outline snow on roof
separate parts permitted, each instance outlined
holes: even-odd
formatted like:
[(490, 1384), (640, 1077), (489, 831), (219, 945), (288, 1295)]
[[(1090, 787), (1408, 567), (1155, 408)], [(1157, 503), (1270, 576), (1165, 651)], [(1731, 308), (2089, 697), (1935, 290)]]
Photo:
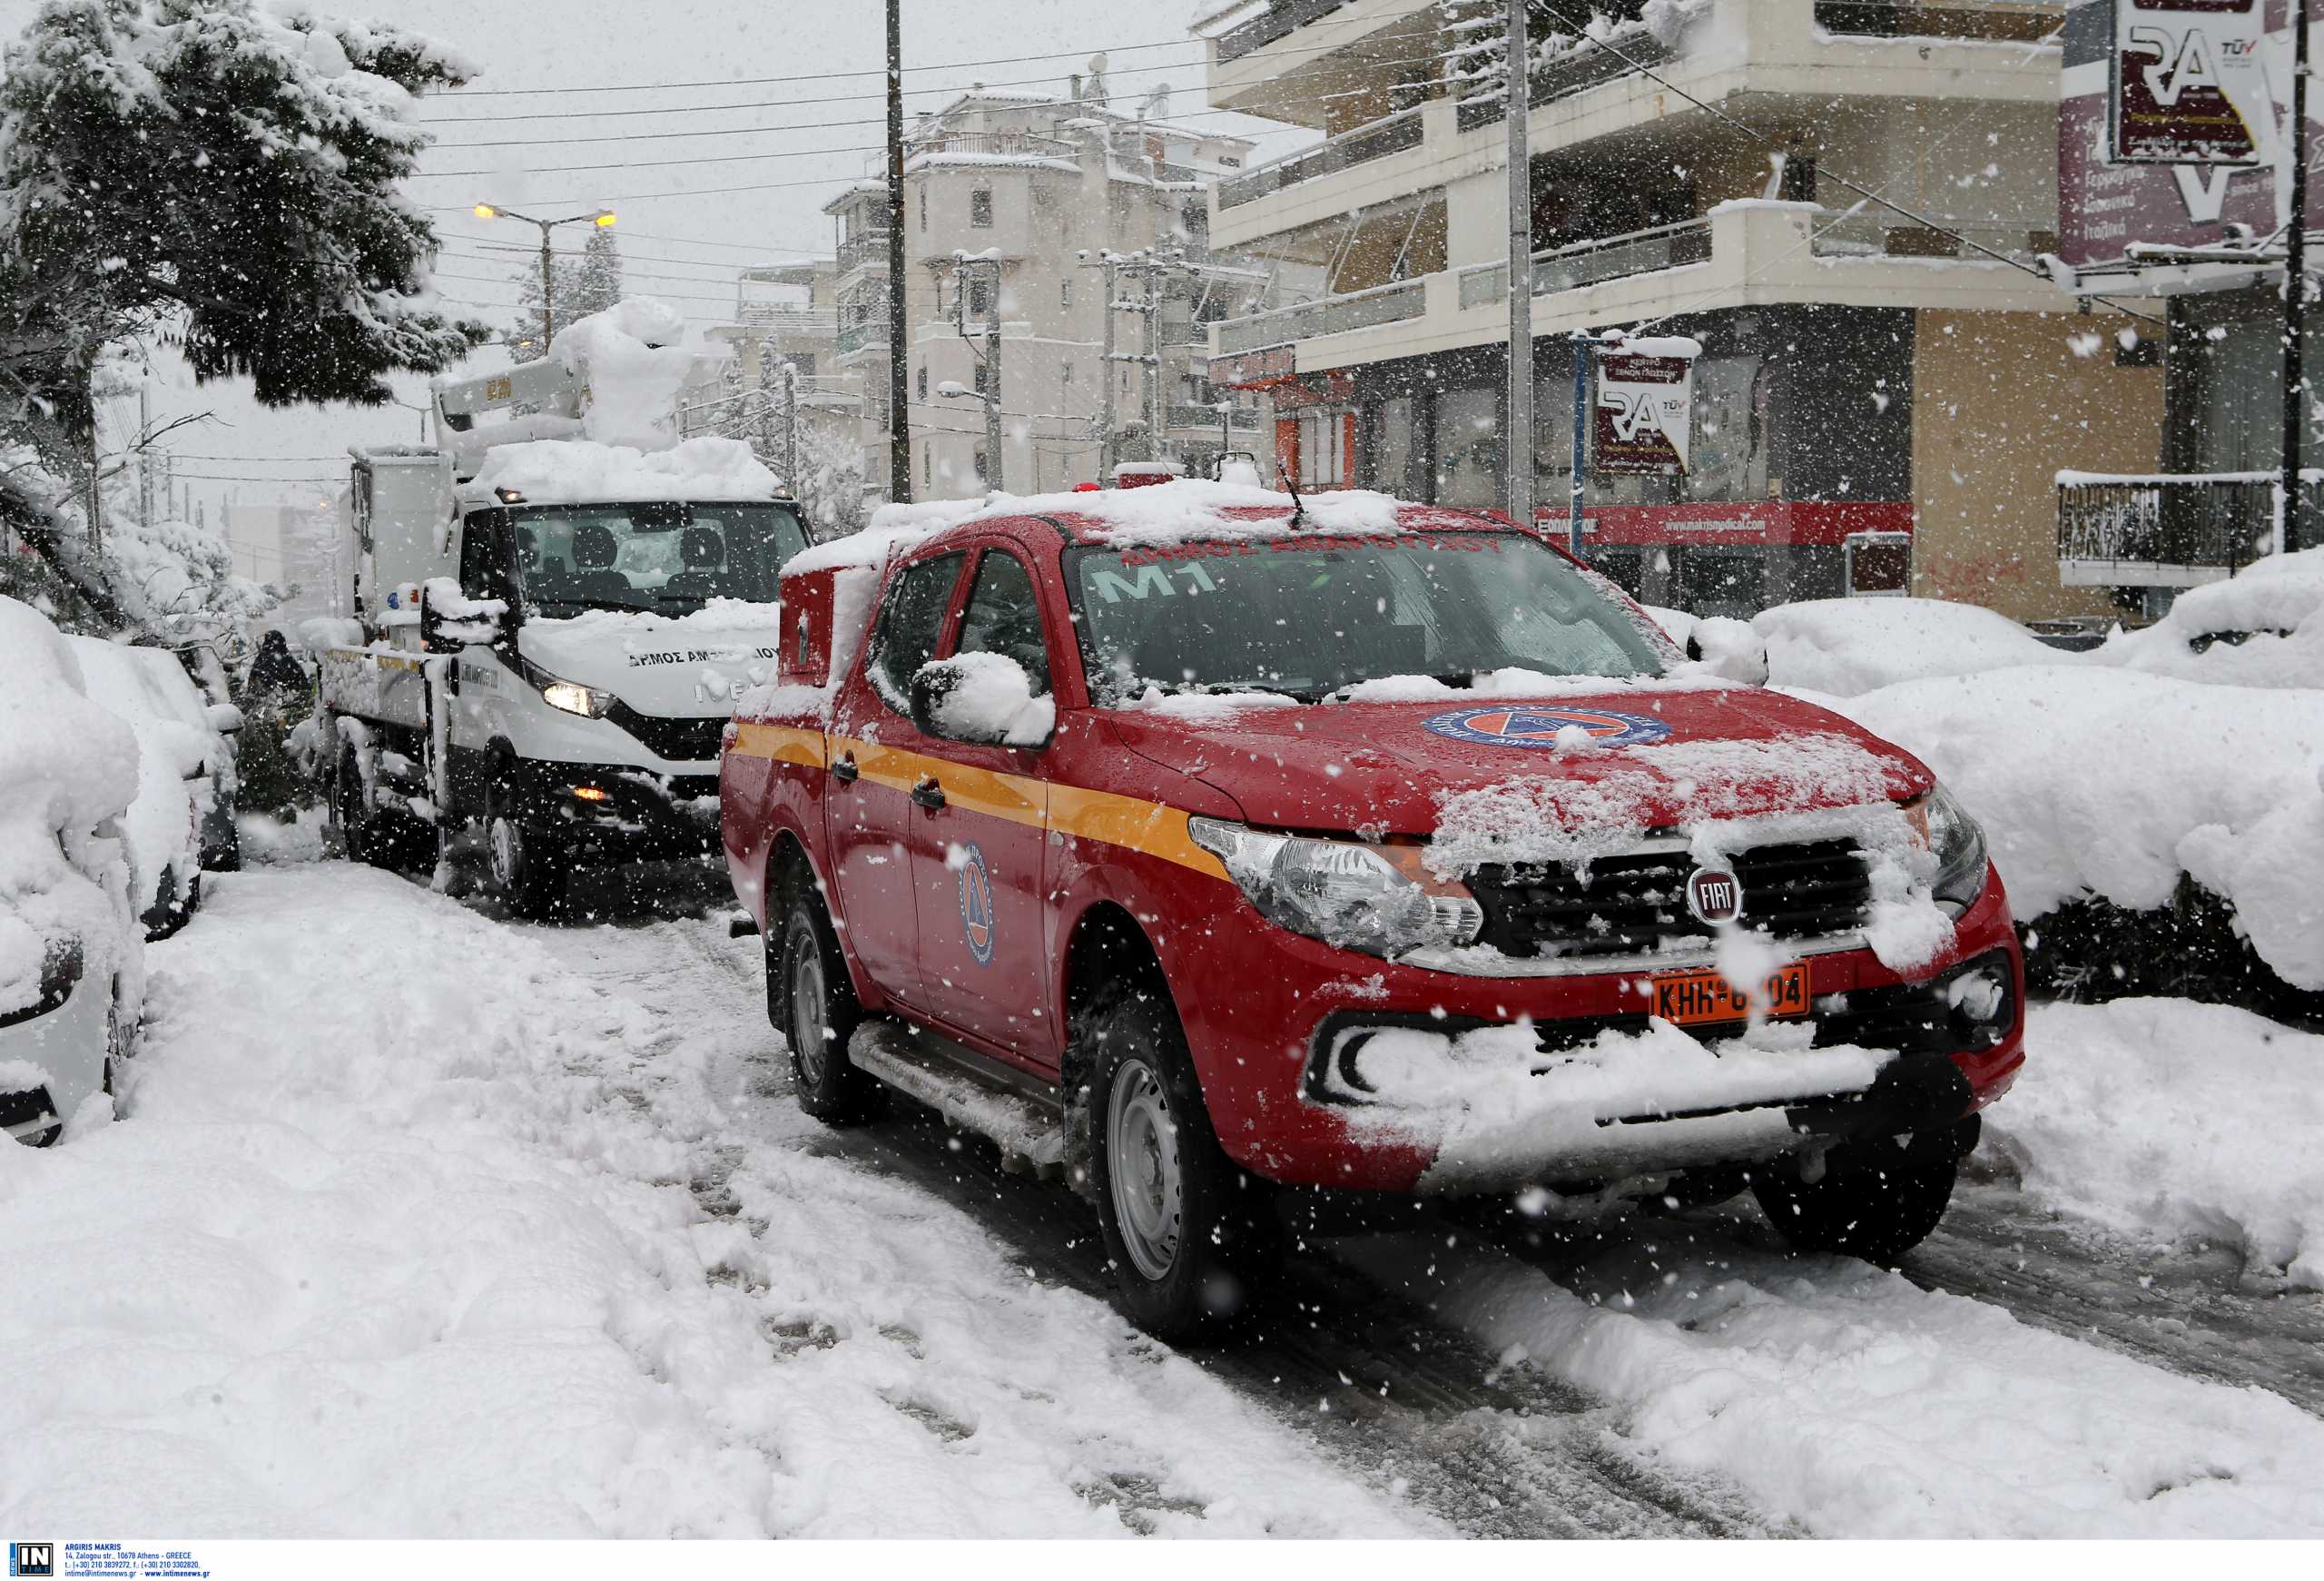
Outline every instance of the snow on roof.
[(603, 311), (581, 318), (557, 333), (549, 351), (587, 390), (583, 420), (585, 438), (607, 445), (658, 448), (671, 441), (673, 419), (679, 393), (693, 372), (696, 354), (684, 346), (686, 319), (674, 308), (652, 298), (633, 296)]
[[(1291, 525), (1291, 514), (1301, 502), (1290, 495), (1255, 487), (1202, 479), (1180, 479), (1147, 487), (1026, 497), (994, 494), (980, 506), (970, 501), (958, 519), (963, 521), (1016, 515), (1076, 516), (1094, 524), (1096, 538), (1116, 547), (1162, 545), (1207, 538), (1257, 538), (1280, 536), (1294, 530), (1373, 534), (1399, 532), (1398, 503), (1392, 496), (1367, 490), (1338, 490), (1303, 497), (1305, 510), (1297, 529)], [(1254, 520), (1252, 511), (1285, 513)]]
[(566, 503), (635, 500), (773, 499), (779, 483), (743, 440), (701, 436), (667, 450), (649, 450), (584, 440), (542, 440), (492, 447), (474, 479), (463, 490), (463, 498), (491, 499), (501, 488), (520, 491), (527, 503)]

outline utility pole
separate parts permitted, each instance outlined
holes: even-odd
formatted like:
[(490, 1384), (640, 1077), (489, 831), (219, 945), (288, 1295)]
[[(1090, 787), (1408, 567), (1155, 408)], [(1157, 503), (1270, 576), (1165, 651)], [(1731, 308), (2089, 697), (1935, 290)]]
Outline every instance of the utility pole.
[(891, 462), (890, 499), (896, 503), (911, 502), (905, 272), (905, 219), (901, 0), (887, 0), (887, 144), (889, 365)]
[(1115, 297), (1118, 288), (1118, 257), (1109, 250), (1100, 250), (1099, 261), (1102, 286), (1102, 327), (1100, 440), (1099, 482), (1111, 482), (1118, 461), (1118, 448), (1117, 436)]
[(2306, 192), (2309, 135), (2307, 111), (2310, 34), (2307, 0), (2292, 0), (2294, 61), (2291, 89), (2291, 163), (2285, 286), (2285, 332), (2279, 552), (2293, 552), (2306, 546), (2300, 528), (2301, 469), (2307, 400), (2303, 386), (2304, 333), (2308, 282), (2305, 264)]
[[(1529, 134), (1530, 84), (1527, 0), (1508, 0), (1506, 44), (1508, 71), (1504, 120), (1507, 136), (1508, 193), (1508, 298), (1509, 318), (1507, 421), (1504, 443), (1507, 510), (1513, 524), (1530, 529), (1533, 516), (1533, 369), (1530, 153)], [(1576, 461), (1571, 509), (1578, 524), (1581, 478)], [(1577, 356), (1586, 370), (1587, 354), (1577, 345)], [(1576, 442), (1579, 453), (1581, 430), (1577, 425)]]
[(150, 532), (154, 523), (155, 500), (153, 456), (150, 447), (152, 427), (150, 387), (141, 382), (139, 392), (139, 429), (138, 446), (140, 522), (142, 529)]
[(1002, 425), (1001, 266), (997, 258), (993, 262), (986, 321), (986, 361), (987, 384), (985, 410), (989, 466), (988, 488), (997, 491), (1003, 489), (1005, 470)]
[(786, 360), (783, 365), (783, 381), (784, 386), (786, 429), (784, 451), (785, 460), (785, 481), (796, 494), (800, 487), (798, 474), (798, 444), (799, 424), (797, 370), (795, 365)]
[(1160, 262), (1150, 259), (1146, 274), (1144, 345), (1144, 355), (1150, 459), (1165, 459), (1167, 421), (1167, 397), (1160, 373), (1158, 323), (1160, 307), (1159, 288)]

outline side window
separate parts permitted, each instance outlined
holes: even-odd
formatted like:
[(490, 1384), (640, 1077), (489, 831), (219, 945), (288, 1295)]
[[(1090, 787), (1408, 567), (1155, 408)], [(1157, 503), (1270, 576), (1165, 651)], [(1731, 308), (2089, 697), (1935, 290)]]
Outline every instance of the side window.
[(475, 599), (509, 597), (503, 547), (507, 536), (507, 517), (500, 511), (473, 514), (463, 525), (458, 581), (463, 594)]
[(891, 586), (879, 620), (867, 668), (868, 675), (886, 702), (899, 712), (907, 712), (911, 676), (935, 656), (945, 616), (965, 558), (957, 552), (913, 566), (901, 572)]
[(1015, 659), (1031, 679), (1034, 695), (1046, 695), (1050, 688), (1048, 656), (1039, 605), (1029, 573), (1014, 555), (991, 549), (981, 557), (971, 597), (964, 612), (956, 653), (993, 652)]

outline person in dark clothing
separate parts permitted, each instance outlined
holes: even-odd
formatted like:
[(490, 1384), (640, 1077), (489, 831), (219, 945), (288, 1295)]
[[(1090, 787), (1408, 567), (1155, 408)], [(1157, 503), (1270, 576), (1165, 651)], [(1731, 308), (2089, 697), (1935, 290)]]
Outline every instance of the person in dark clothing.
[(246, 680), (247, 690), (252, 694), (278, 693), (302, 694), (310, 688), (310, 683), (308, 675), (290, 652), (286, 639), (280, 629), (271, 629), (264, 634)]

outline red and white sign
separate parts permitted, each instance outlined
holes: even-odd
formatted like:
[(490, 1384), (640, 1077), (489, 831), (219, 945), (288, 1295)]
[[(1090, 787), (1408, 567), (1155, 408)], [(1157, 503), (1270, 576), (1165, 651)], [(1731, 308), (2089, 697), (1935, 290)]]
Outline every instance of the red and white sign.
[(2116, 0), (2111, 89), (2112, 127), (2109, 153), (2113, 163), (2250, 167), (2263, 163), (2273, 143), (2275, 110), (2263, 64), (2264, 20), (2261, 0)]
[[(1699, 545), (1731, 547), (1810, 546), (1842, 547), (1853, 534), (1888, 534), (1909, 539), (1915, 522), (1915, 506), (1909, 501), (1848, 500), (1619, 506), (1590, 505), (1585, 509), (1584, 537), (1591, 547)], [(1567, 517), (1561, 506), (1544, 505), (1537, 510), (1537, 519), (1547, 529), (1562, 532)]]
[(1599, 477), (1684, 475), (1688, 469), (1691, 419), (1691, 358), (1609, 351), (1599, 357), (1591, 471)]

